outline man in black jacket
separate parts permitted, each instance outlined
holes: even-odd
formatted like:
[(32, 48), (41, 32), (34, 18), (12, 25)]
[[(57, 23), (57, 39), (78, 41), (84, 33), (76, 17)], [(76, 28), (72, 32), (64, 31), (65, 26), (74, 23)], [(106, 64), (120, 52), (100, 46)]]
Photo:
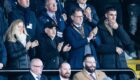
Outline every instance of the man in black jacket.
[[(101, 23), (98, 25), (99, 29), (99, 35), (101, 42), (97, 49), (97, 50), (100, 54), (100, 64), (101, 68), (108, 69), (118, 69), (127, 68), (127, 65), (126, 60), (124, 54), (124, 53), (126, 50), (130, 53), (134, 52), (135, 51), (134, 49), (134, 45), (133, 45), (131, 40), (130, 38), (121, 25), (116, 22), (117, 12), (115, 8), (113, 7), (108, 7), (106, 10), (105, 15), (106, 19)], [(125, 75), (125, 77), (122, 75), (118, 75), (120, 76), (116, 78), (118, 79), (113, 78), (113, 80), (128, 80), (128, 79)]]

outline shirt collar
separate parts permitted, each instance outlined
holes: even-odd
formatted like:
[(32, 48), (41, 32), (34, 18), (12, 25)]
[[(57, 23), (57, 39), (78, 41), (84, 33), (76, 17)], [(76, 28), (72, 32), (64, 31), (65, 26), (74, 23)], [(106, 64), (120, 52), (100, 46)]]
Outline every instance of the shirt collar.
[(38, 75), (37, 75), (31, 71), (30, 71), (33, 76), (35, 79), (36, 80), (37, 80)]
[(55, 14), (55, 13), (48, 11), (47, 10), (47, 14), (52, 18)]
[(91, 74), (95, 77), (93, 78), (96, 78), (96, 76), (95, 72), (91, 73), (90, 73), (86, 70), (85, 70), (88, 75), (92, 75)]
[(81, 7), (84, 11), (86, 9), (87, 5), (85, 4), (80, 4), (79, 2), (80, 9)]
[(81, 23), (80, 25), (74, 24), (76, 27), (81, 27), (82, 25)]

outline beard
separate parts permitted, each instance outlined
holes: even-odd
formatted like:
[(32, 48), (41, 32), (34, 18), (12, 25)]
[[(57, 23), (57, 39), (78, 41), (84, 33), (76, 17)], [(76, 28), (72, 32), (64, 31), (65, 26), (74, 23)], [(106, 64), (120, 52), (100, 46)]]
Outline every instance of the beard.
[(69, 78), (70, 77), (70, 73), (66, 72), (68, 73), (62, 74), (60, 75), (64, 78)]
[(90, 73), (91, 73), (95, 72), (96, 68), (95, 66), (87, 66), (86, 64), (85, 69)]

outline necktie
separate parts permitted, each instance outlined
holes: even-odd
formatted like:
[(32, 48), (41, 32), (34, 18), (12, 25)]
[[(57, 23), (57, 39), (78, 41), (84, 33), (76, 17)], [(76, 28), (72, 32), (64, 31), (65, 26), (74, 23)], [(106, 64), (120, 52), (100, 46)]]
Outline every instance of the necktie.
[(52, 18), (55, 22), (57, 25), (57, 20), (55, 15), (53, 15)]
[(90, 75), (92, 79), (92, 80), (96, 80), (94, 76), (91, 74)]
[(81, 26), (79, 27), (76, 28), (81, 32), (82, 31), (82, 27)]

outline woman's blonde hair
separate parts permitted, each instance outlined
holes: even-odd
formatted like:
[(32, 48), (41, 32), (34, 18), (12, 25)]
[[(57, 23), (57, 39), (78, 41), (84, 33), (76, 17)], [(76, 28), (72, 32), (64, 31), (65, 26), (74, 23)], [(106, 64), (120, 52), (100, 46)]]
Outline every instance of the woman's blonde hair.
[(17, 38), (16, 39), (16, 34), (20, 34), (16, 32), (18, 31), (17, 30), (18, 24), (22, 22), (23, 24), (23, 29), (24, 27), (23, 33), (26, 35), (28, 35), (26, 30), (25, 27), (24, 22), (20, 19), (16, 19), (18, 20), (14, 20), (11, 24), (6, 33), (6, 39), (7, 41), (16, 42)]

